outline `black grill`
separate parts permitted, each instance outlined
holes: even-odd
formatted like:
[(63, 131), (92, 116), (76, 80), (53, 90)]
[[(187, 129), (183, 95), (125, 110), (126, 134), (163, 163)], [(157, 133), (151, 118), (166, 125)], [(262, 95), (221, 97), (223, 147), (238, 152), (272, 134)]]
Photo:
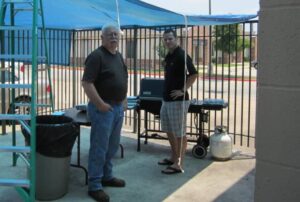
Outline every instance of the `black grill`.
[[(159, 79), (145, 78), (141, 80), (141, 84), (140, 95), (137, 97), (128, 97), (129, 108), (137, 110), (138, 116), (138, 143), (137, 150), (140, 151), (140, 139), (145, 137), (145, 144), (148, 138), (158, 138), (160, 137), (156, 134), (148, 136), (148, 131), (158, 132), (158, 130), (152, 130), (148, 128), (148, 124), (147, 113), (151, 113), (155, 115), (159, 115), (163, 97), (163, 85), (164, 79)], [(189, 113), (196, 113), (199, 115), (198, 134), (198, 138), (197, 142), (200, 143), (202, 142), (204, 137), (205, 137), (203, 124), (207, 121), (209, 112), (204, 110), (221, 110), (229, 105), (221, 99), (205, 99), (203, 100), (192, 100), (189, 109)], [(143, 132), (140, 131), (141, 114), (140, 112), (142, 109), (145, 113), (144, 114), (144, 123), (145, 123)], [(207, 145), (204, 149), (206, 150)]]
[[(145, 78), (141, 80), (141, 86), (139, 98), (139, 106), (140, 110), (144, 110), (151, 113), (155, 115), (159, 115), (163, 97), (163, 88), (164, 80), (162, 79)], [(223, 102), (225, 101), (221, 99), (206, 99), (202, 100), (192, 100), (189, 108), (189, 112), (192, 113), (199, 113), (203, 112), (200, 110), (220, 110), (227, 107), (227, 103)]]
[(145, 78), (141, 80), (141, 85), (139, 99), (139, 108), (155, 115), (159, 115), (163, 97), (163, 90), (164, 80), (162, 79)]

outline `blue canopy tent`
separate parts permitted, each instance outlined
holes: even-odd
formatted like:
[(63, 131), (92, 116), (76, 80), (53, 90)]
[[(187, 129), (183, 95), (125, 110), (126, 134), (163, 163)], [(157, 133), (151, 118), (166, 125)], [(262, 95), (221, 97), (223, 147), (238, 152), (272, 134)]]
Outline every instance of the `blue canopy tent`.
[[(138, 0), (118, 0), (118, 4), (113, 0), (43, 0), (43, 7), (45, 19), (45, 24), (46, 28), (65, 29), (63, 30), (69, 29), (73, 30), (82, 29), (96, 29), (100, 28), (105, 24), (111, 22), (117, 23), (119, 17), (121, 27), (126, 28), (137, 26), (146, 27), (178, 25), (185, 25), (185, 20), (183, 15), (155, 6), (146, 3)], [(249, 20), (256, 17), (256, 15), (223, 15), (219, 16), (213, 15), (201, 15), (197, 16), (187, 16), (187, 25), (217, 25), (237, 23)], [(19, 12), (15, 17), (15, 24), (24, 26), (31, 25), (32, 21), (30, 12)], [(5, 23), (9, 23), (9, 12), (6, 13)], [(15, 4), (16, 9), (22, 5)]]
[[(113, 0), (42, 0), (45, 23), (45, 27), (48, 29), (56, 29), (69, 30), (68, 34), (63, 34), (64, 40), (58, 41), (58, 43), (64, 43), (63, 46), (67, 46), (63, 53), (64, 57), (50, 59), (50, 63), (55, 64), (69, 64), (69, 56), (71, 45), (72, 35), (72, 31), (81, 30), (101, 29), (104, 24), (111, 23), (119, 23), (121, 28), (148, 27), (176, 26), (211, 25), (218, 25), (238, 23), (246, 21), (256, 17), (256, 15), (226, 15), (218, 16), (212, 15), (186, 16), (137, 0), (118, 0), (117, 2)], [(31, 12), (18, 12), (15, 16), (14, 22), (16, 26), (30, 26), (32, 22), (32, 17)], [(8, 6), (5, 18), (5, 24), (10, 24), (9, 10)], [(47, 46), (51, 49), (52, 40), (60, 40), (58, 38), (47, 41), (51, 45)], [(16, 4), (15, 8), (21, 7), (24, 8), (24, 5)], [(29, 47), (17, 47), (22, 49), (31, 48)], [(51, 52), (62, 51), (58, 49), (56, 50), (51, 50)], [(38, 23), (41, 28), (41, 17)], [(47, 38), (51, 34), (47, 31)], [(5, 45), (7, 46), (8, 40), (7, 40)], [(28, 8), (32, 7), (28, 4)], [(31, 47), (31, 44), (26, 45)], [(63, 47), (59, 45), (56, 47)]]

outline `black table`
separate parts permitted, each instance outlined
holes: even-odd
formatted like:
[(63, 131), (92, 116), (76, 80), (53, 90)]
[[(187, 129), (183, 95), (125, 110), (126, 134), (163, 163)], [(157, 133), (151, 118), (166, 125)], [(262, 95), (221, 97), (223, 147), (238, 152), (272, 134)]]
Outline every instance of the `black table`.
[[(91, 122), (87, 115), (86, 111), (82, 111), (78, 110), (75, 108), (69, 108), (71, 109), (66, 109), (64, 115), (65, 116), (72, 118), (74, 122), (78, 124), (80, 126), (91, 126)], [(85, 173), (85, 182), (87, 185), (88, 181), (88, 173), (87, 169), (83, 166), (81, 165), (80, 156), (80, 131), (77, 140), (77, 164), (71, 164), (71, 166), (83, 169)], [(120, 144), (121, 154), (121, 158), (124, 158), (124, 149), (122, 144)]]
[[(75, 108), (72, 108), (65, 110), (64, 116), (66, 116), (72, 118), (74, 122), (78, 124), (80, 126), (91, 126), (91, 123), (87, 116), (86, 112), (80, 111)], [(77, 138), (77, 164), (71, 164), (72, 167), (82, 168), (85, 174), (85, 182), (87, 186), (88, 180), (88, 173), (87, 169), (83, 166), (81, 165), (80, 154), (80, 131), (79, 129), (79, 134)]]

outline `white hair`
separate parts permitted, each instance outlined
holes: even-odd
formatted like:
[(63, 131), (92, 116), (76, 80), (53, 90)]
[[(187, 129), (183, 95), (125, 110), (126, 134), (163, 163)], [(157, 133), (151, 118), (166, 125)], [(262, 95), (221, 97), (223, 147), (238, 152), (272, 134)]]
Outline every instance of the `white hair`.
[(103, 25), (101, 31), (102, 29), (102, 33), (105, 33), (107, 30), (112, 28), (115, 29), (120, 33), (120, 29), (118, 25), (116, 24), (111, 23), (109, 24), (105, 24)]

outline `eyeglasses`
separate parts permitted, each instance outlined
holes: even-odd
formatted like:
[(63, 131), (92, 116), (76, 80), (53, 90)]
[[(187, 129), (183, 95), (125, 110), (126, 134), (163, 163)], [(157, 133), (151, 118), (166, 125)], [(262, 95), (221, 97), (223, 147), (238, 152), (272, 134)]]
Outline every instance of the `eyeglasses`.
[(111, 33), (102, 34), (105, 36), (111, 38), (119, 38), (119, 33), (115, 32), (111, 32)]

